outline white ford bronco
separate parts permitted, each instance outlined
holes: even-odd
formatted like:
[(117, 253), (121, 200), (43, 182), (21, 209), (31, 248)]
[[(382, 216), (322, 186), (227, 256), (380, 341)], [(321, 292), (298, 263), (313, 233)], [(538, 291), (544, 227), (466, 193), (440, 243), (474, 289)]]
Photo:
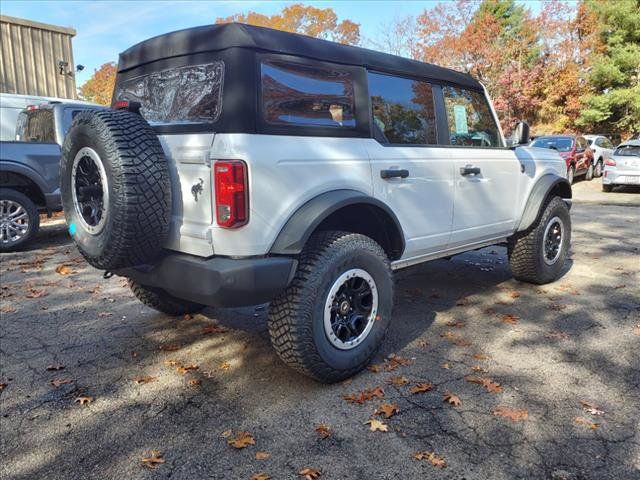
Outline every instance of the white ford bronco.
[(400, 57), (284, 32), (238, 24), (204, 26), (166, 34), (137, 44), (120, 55), (112, 108), (78, 114), (65, 138), (61, 168), (61, 189), (69, 230), (79, 250), (93, 266), (128, 278), (135, 296), (148, 306), (173, 315), (196, 311), (206, 306), (233, 307), (270, 302), (268, 324), (273, 346), (285, 363), (322, 382), (336, 382), (363, 369), (378, 349), (391, 322), (394, 297), (393, 270), (495, 244), (506, 244), (513, 275), (519, 280), (542, 284), (561, 276), (571, 239), (570, 190), (564, 161), (552, 150), (526, 147), (529, 127), (520, 123), (513, 147), (507, 147), (497, 118), (482, 84), (466, 74)]

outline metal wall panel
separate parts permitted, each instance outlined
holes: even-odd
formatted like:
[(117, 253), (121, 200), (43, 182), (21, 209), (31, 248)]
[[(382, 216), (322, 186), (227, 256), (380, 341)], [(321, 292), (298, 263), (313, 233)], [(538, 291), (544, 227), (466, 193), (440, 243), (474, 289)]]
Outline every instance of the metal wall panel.
[(75, 79), (73, 75), (59, 74), (59, 61), (68, 62), (67, 72), (75, 73), (71, 39), (77, 33), (74, 29), (45, 24), (6, 16), (0, 16), (0, 37), (1, 45), (0, 72), (0, 93), (9, 93), (77, 99)]

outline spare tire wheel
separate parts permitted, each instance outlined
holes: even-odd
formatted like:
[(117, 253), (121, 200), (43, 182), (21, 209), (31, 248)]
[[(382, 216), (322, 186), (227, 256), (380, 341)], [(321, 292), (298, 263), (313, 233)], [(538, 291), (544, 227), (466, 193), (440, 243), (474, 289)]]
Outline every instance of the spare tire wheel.
[(141, 116), (130, 112), (103, 109), (83, 112), (75, 117), (67, 134), (62, 148), (61, 169), (61, 185), (62, 203), (70, 233), (81, 253), (90, 264), (99, 269), (112, 270), (148, 263), (157, 258), (169, 233), (171, 213), (171, 187), (168, 164), (155, 132)]

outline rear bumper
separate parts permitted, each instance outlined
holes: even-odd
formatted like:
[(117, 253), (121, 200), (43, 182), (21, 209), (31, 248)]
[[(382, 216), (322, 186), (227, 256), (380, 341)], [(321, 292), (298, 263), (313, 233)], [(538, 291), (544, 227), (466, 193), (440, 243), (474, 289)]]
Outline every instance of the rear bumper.
[(640, 185), (640, 170), (620, 170), (608, 168), (605, 168), (602, 178), (602, 183), (606, 185)]
[(272, 300), (288, 286), (295, 272), (297, 260), (287, 257), (273, 257), (234, 259), (222, 257), (202, 258), (184, 254), (174, 253), (166, 256), (155, 265), (122, 269), (113, 273), (130, 278), (144, 285), (163, 289), (175, 297), (211, 306), (232, 307), (255, 305)]

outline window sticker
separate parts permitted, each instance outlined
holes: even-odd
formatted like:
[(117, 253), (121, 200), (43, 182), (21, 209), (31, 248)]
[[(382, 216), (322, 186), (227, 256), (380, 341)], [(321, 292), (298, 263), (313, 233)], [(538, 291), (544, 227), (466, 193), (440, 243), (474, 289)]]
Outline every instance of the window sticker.
[(457, 134), (467, 134), (469, 133), (467, 121), (467, 116), (466, 107), (463, 105), (454, 105), (453, 110), (454, 108), (454, 113), (455, 129)]

